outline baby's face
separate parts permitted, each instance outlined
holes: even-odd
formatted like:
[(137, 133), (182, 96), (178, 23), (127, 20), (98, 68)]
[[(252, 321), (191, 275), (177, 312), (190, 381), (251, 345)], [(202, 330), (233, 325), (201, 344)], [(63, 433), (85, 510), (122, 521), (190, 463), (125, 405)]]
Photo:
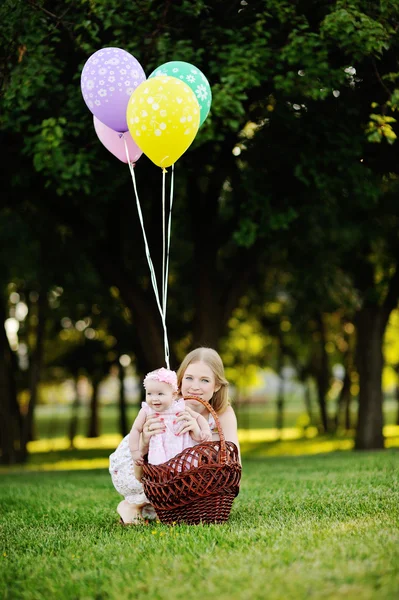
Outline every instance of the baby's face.
[(163, 382), (153, 381), (146, 381), (146, 400), (147, 404), (157, 412), (161, 412), (168, 409), (171, 405), (176, 397), (176, 393), (174, 392), (169, 384)]

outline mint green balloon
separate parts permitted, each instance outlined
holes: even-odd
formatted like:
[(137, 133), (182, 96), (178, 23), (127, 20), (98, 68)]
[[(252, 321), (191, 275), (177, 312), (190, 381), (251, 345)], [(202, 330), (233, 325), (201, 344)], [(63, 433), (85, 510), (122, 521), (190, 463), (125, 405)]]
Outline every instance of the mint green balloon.
[(149, 75), (148, 79), (158, 76), (171, 76), (182, 80), (192, 89), (197, 99), (200, 109), (200, 126), (203, 124), (209, 112), (211, 104), (212, 98), (211, 88), (207, 79), (199, 69), (190, 63), (179, 61), (170, 61), (158, 67)]

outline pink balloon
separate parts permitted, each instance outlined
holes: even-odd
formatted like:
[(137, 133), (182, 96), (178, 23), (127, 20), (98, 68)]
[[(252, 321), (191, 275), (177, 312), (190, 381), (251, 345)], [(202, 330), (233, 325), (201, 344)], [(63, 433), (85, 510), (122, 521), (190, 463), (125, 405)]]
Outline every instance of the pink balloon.
[(124, 163), (128, 163), (126, 152), (125, 139), (127, 145), (130, 163), (134, 163), (139, 159), (143, 152), (137, 145), (131, 136), (130, 132), (128, 131), (120, 133), (112, 129), (100, 121), (93, 114), (93, 121), (95, 130), (98, 137), (102, 144), (115, 156)]

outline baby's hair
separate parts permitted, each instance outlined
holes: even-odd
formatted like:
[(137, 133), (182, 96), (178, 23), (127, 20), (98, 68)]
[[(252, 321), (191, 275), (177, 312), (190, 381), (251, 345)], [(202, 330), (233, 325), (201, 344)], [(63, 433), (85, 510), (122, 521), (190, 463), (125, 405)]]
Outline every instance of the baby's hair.
[(228, 396), (228, 388), (229, 384), (225, 377), (224, 366), (221, 357), (214, 349), (206, 347), (199, 347), (187, 354), (183, 360), (177, 372), (177, 380), (179, 391), (181, 388), (182, 380), (187, 367), (192, 363), (200, 362), (201, 361), (208, 365), (214, 374), (216, 386), (220, 386), (219, 390), (215, 392), (210, 402), (215, 411), (219, 414), (223, 413), (230, 404)]
[(146, 383), (149, 381), (158, 381), (167, 384), (171, 386), (174, 392), (178, 391), (177, 377), (176, 372), (162, 367), (162, 368), (149, 372), (145, 377), (143, 381), (144, 388), (146, 388)]

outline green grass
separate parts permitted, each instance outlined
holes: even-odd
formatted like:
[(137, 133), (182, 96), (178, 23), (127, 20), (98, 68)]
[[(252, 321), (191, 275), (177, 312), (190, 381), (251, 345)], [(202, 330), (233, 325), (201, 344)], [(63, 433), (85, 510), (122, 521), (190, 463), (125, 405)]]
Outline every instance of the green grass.
[(124, 528), (118, 525), (115, 508), (120, 498), (113, 488), (108, 474), (105, 470), (2, 473), (0, 480), (1, 528), (0, 597), (9, 600), (126, 600), (136, 598), (146, 600), (191, 600), (196, 598), (226, 600), (287, 600), (320, 599), (393, 600), (399, 597), (399, 455), (397, 449), (372, 453), (341, 452), (315, 456), (253, 458), (244, 461), (241, 491), (234, 503), (229, 523), (217, 526), (186, 526), (168, 527), (161, 524)]

